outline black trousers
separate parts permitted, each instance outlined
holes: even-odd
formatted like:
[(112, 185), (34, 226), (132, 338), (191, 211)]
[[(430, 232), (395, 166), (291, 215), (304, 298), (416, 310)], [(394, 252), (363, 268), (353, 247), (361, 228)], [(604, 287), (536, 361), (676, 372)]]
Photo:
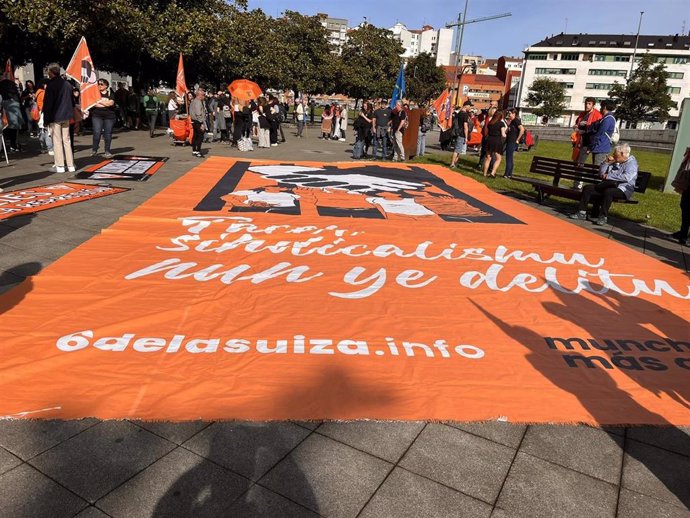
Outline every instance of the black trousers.
[(204, 132), (202, 129), (202, 122), (192, 121), (193, 132), (192, 143), (192, 150), (195, 152), (201, 152), (201, 145), (203, 141), (204, 136)]
[(597, 184), (588, 184), (583, 188), (579, 206), (579, 211), (585, 211), (587, 206), (591, 200), (593, 204), (592, 215), (608, 217), (608, 213), (611, 205), (614, 199), (625, 199), (626, 197), (623, 191), (617, 188), (618, 183), (611, 180), (604, 180)]
[(681, 239), (687, 239), (689, 235), (690, 231), (690, 187), (682, 193), (681, 198), (680, 204), (681, 210), (681, 222), (680, 235)]

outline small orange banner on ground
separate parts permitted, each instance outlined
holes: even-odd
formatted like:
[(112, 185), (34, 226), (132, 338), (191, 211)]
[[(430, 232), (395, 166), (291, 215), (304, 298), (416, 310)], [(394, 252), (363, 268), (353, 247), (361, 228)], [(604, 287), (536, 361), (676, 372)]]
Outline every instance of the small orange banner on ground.
[(87, 200), (119, 193), (130, 189), (66, 182), (48, 185), (12, 191), (7, 191), (0, 193), (0, 220), (12, 217), (41, 211), (64, 205), (80, 202)]
[(98, 80), (95, 67), (91, 58), (90, 53), (85, 38), (82, 37), (66, 70), (66, 74), (71, 77), (80, 84), (80, 101), (82, 110), (88, 110), (99, 101), (102, 97), (97, 85)]
[(0, 299), (5, 312), (0, 319), (0, 415), (12, 417), (76, 418), (85, 416), (166, 420), (215, 419), (330, 419), (465, 420), (499, 419), (515, 422), (690, 425), (690, 338), (690, 288), (687, 275), (651, 258), (493, 192), (477, 182), (440, 167), (365, 163), (287, 163), (211, 158), (121, 220)]

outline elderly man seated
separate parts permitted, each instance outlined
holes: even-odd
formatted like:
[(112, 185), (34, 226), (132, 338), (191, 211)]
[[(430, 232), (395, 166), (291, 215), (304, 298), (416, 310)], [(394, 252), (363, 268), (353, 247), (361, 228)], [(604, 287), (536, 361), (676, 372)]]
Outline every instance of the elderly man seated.
[(600, 166), (600, 176), (603, 180), (596, 184), (588, 184), (583, 189), (577, 213), (569, 215), (570, 219), (587, 220), (586, 208), (591, 199), (593, 201), (592, 216), (597, 217), (595, 225), (606, 225), (610, 206), (615, 199), (630, 199), (634, 192), (638, 171), (638, 165), (635, 157), (630, 154), (631, 150), (630, 146), (624, 142), (615, 146), (613, 156), (608, 156)]

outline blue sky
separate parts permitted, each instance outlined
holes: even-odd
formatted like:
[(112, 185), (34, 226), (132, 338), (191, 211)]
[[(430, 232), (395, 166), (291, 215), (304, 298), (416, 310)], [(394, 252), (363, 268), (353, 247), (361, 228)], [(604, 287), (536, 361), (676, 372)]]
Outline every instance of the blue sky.
[[(505, 55), (520, 56), (526, 44), (536, 43), (546, 37), (566, 30), (570, 33), (612, 33), (623, 34), (636, 33), (640, 11), (644, 11), (641, 34), (680, 34), (684, 19), (687, 33), (690, 29), (690, 0), (469, 0), (467, 20), (508, 12), (512, 13), (511, 17), (467, 25), (463, 40), (463, 53), (472, 53), (490, 57)], [(288, 9), (307, 14), (326, 13), (333, 17), (347, 18), (351, 26), (359, 24), (365, 17), (376, 26), (389, 27), (400, 21), (412, 29), (428, 24), (438, 28), (457, 19), (458, 11), (464, 9), (464, 0), (343, 0), (339, 1), (313, 0), (249, 0), (249, 9), (260, 8), (273, 17)]]

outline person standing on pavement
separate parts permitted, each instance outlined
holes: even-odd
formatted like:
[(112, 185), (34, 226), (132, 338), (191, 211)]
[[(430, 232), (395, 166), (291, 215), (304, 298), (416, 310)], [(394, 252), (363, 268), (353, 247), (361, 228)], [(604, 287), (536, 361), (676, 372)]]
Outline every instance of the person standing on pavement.
[(504, 177), (508, 178), (512, 178), (514, 165), (513, 156), (518, 147), (518, 143), (524, 133), (525, 129), (522, 124), (521, 119), (517, 117), (517, 109), (512, 108), (507, 111), (506, 119), (508, 126), (506, 137), (506, 144), (505, 157), (506, 167)]
[(155, 128), (158, 115), (159, 100), (154, 89), (153, 88), (149, 88), (146, 95), (143, 98), (143, 104), (146, 115), (148, 121), (150, 138), (154, 137)]
[(472, 107), (472, 104), (470, 100), (464, 102), (462, 108), (457, 107), (453, 115), (452, 130), (451, 135), (456, 138), (455, 147), (451, 159), (450, 168), (455, 168), (460, 155), (466, 155), (467, 142), (470, 131), (470, 116), (469, 111)]
[(201, 87), (197, 89), (194, 99), (191, 102), (189, 108), (189, 113), (191, 120), (193, 129), (192, 148), (192, 154), (197, 157), (201, 157), (201, 147), (206, 129), (206, 122), (207, 115), (205, 101), (205, 90)]
[(669, 235), (670, 238), (678, 241), (682, 245), (687, 245), (687, 241), (690, 233), (690, 146), (686, 150), (684, 158), (674, 179), (671, 184), (677, 192), (681, 194), (680, 204), (681, 212), (681, 225), (679, 231)]
[(425, 152), (426, 140), (426, 133), (430, 130), (432, 126), (432, 122), (428, 107), (425, 105), (421, 106), (422, 112), (420, 115), (416, 156), (424, 156)]
[(75, 172), (75, 166), (69, 134), (69, 122), (74, 113), (72, 87), (60, 74), (61, 70), (59, 64), (51, 64), (48, 69), (49, 80), (45, 90), (43, 113), (44, 113), (44, 123), (49, 125), (53, 142), (56, 169), (58, 173), (64, 173), (66, 165), (69, 172)]
[(116, 105), (109, 88), (109, 82), (104, 79), (99, 79), (97, 84), (102, 97), (89, 111), (91, 118), (93, 134), (92, 141), (92, 149), (91, 156), (97, 156), (100, 144), (101, 136), (103, 136), (105, 153), (104, 158), (112, 158), (111, 150), (112, 134), (116, 119)]
[(386, 160), (388, 157), (388, 134), (390, 130), (391, 119), (392, 111), (385, 101), (381, 101), (378, 109), (374, 111), (374, 117), (373, 130), (374, 136), (373, 151), (374, 159), (378, 159), (378, 147), (382, 146), (382, 153), (381, 160)]
[(402, 101), (398, 100), (392, 113), (391, 122), (394, 141), (394, 152), (393, 161), (405, 162), (405, 152), (403, 144), (403, 137), (407, 123), (407, 114), (403, 108)]
[(483, 165), (483, 174), (485, 177), (489, 176), (493, 178), (496, 176), (496, 171), (500, 164), (504, 150), (505, 142), (507, 131), (507, 125), (504, 119), (502, 110), (497, 110), (483, 130), (485, 139), (487, 140), (486, 154)]
[(301, 100), (297, 105), (295, 109), (296, 122), (297, 126), (297, 138), (302, 138), (302, 134), (306, 123), (308, 109), (306, 99), (304, 96)]

